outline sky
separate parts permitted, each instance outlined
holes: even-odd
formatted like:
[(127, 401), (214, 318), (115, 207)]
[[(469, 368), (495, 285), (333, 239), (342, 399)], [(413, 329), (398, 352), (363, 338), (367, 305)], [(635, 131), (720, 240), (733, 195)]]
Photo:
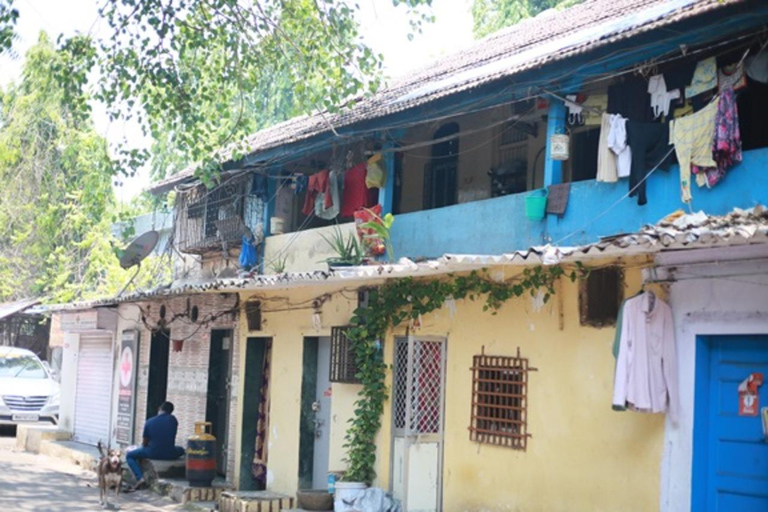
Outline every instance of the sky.
[[(472, 43), (472, 19), (470, 11), (471, 0), (433, 0), (432, 11), (436, 19), (435, 23), (426, 26), (422, 34), (416, 36), (412, 42), (407, 39), (410, 28), (404, 7), (395, 8), (390, 0), (360, 0), (361, 32), (367, 44), (384, 56), (385, 76), (398, 77), (435, 59), (454, 52)], [(18, 38), (13, 49), (20, 57), (0, 56), (0, 85), (4, 85), (19, 78), (23, 64), (23, 56), (28, 48), (36, 42), (41, 31), (46, 31), (54, 40), (60, 34), (67, 36), (77, 33), (89, 33), (95, 36), (105, 36), (108, 28), (106, 22), (100, 19), (97, 13), (100, 0), (16, 0), (14, 5), (20, 10), (20, 16), (17, 26)], [(106, 138), (112, 147), (127, 139), (132, 145), (148, 146), (149, 142), (135, 124), (122, 122), (110, 123), (102, 106), (94, 105), (93, 118), (96, 130)], [(122, 179), (120, 185), (115, 187), (116, 196), (122, 201), (127, 201), (142, 191), (149, 183), (148, 173), (144, 170), (139, 172), (135, 177)]]

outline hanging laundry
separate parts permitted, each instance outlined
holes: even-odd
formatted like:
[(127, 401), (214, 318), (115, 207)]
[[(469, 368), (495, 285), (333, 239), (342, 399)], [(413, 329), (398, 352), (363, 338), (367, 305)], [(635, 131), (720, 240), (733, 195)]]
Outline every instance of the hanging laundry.
[(624, 305), (621, 326), (620, 341), (615, 374), (613, 398), (613, 407), (625, 407), (638, 412), (656, 413), (669, 412), (671, 421), (676, 422), (679, 415), (679, 398), (674, 325), (670, 307), (653, 293), (649, 292), (627, 300)]
[(601, 122), (601, 126), (598, 147), (596, 180), (599, 182), (613, 183), (618, 181), (617, 166), (617, 155), (609, 148), (609, 139), (611, 128), (611, 115), (603, 112)]
[(747, 86), (746, 77), (743, 65), (739, 63), (735, 63), (735, 64), (724, 66), (718, 70), (718, 90), (721, 92), (730, 87), (735, 91), (741, 90)]
[(717, 88), (717, 66), (715, 57), (712, 57), (698, 62), (696, 66), (691, 84), (685, 89), (685, 98), (691, 98), (697, 95), (711, 90)]
[(608, 95), (606, 94), (589, 94), (585, 100), (581, 104), (583, 111), (583, 122), (585, 126), (601, 126), (602, 120), (602, 113), (607, 111)]
[(366, 186), (369, 188), (385, 188), (387, 176), (385, 163), (382, 154), (378, 153), (368, 159), (367, 164)]
[(568, 112), (567, 115), (567, 123), (571, 126), (579, 126), (584, 123), (583, 112), (583, 108), (578, 100), (578, 95), (567, 95), (565, 105)]
[(682, 107), (676, 108), (673, 112), (673, 118), (677, 119), (694, 113), (694, 108), (686, 98), (684, 105)]
[(666, 118), (669, 114), (670, 105), (672, 101), (680, 98), (680, 91), (676, 89), (668, 91), (663, 75), (655, 75), (650, 78), (647, 91), (651, 96), (650, 101), (654, 116), (654, 118), (658, 118), (663, 115)]
[(332, 207), (332, 196), (326, 193), (329, 191), (329, 171), (326, 169), (310, 176), (308, 180), (307, 191), (302, 211), (304, 215), (309, 216), (315, 211), (318, 194), (322, 194), (324, 208)]
[(362, 163), (346, 171), (344, 178), (344, 184), (340, 215), (343, 217), (352, 217), (355, 212), (363, 208), (369, 208), (378, 203), (378, 188), (369, 189), (366, 185), (367, 165)]
[(653, 113), (649, 102), (645, 101), (647, 97), (647, 83), (642, 77), (636, 76), (628, 76), (622, 81), (609, 86), (608, 91), (608, 105), (607, 112), (613, 114), (618, 114), (635, 122), (649, 122), (653, 120)]
[(692, 164), (692, 173), (696, 174), (697, 183), (700, 187), (705, 185), (710, 188), (718, 183), (725, 175), (727, 169), (742, 161), (742, 147), (739, 124), (738, 111), (734, 90), (728, 86), (723, 92), (719, 99), (715, 121), (715, 130), (712, 146), (713, 159), (717, 164), (715, 168), (700, 167)]
[(639, 123), (628, 120), (626, 124), (627, 142), (631, 149), (631, 168), (629, 180), (630, 197), (638, 196), (638, 204), (643, 205), (647, 203), (646, 189), (647, 183), (647, 177), (654, 168), (666, 169), (675, 162), (674, 151), (670, 151), (669, 145), (669, 123)]
[(718, 100), (716, 99), (706, 107), (698, 112), (682, 118), (673, 120), (670, 125), (670, 132), (669, 143), (674, 145), (675, 152), (680, 165), (680, 176), (681, 198), (684, 203), (691, 203), (691, 166), (695, 164), (700, 167), (716, 167), (717, 163), (713, 159), (712, 147), (715, 127), (715, 119), (718, 108)]
[(631, 173), (631, 150), (627, 142), (627, 135), (626, 126), (627, 120), (618, 114), (610, 114), (610, 125), (608, 139), (608, 146), (612, 153), (616, 156), (617, 174), (618, 178), (628, 178)]
[(296, 174), (294, 177), (294, 182), (292, 187), (295, 196), (301, 195), (307, 188), (308, 186), (308, 176), (301, 174)]
[(328, 189), (326, 192), (318, 194), (315, 204), (315, 215), (319, 218), (326, 220), (333, 220), (339, 215), (341, 208), (341, 203), (343, 179), (339, 172), (335, 170), (329, 171)]

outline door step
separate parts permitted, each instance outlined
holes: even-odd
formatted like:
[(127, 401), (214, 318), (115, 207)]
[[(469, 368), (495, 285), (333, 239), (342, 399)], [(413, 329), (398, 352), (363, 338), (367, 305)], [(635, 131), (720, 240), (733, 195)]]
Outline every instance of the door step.
[(294, 498), (285, 495), (267, 491), (224, 491), (219, 501), (219, 512), (279, 512), (285, 510), (291, 510), (294, 506)]
[(170, 497), (172, 500), (183, 505), (192, 502), (217, 502), (225, 491), (231, 490), (231, 486), (223, 482), (214, 482), (211, 487), (192, 487), (186, 480), (174, 479), (162, 479), (155, 481), (152, 485), (152, 490), (161, 495)]

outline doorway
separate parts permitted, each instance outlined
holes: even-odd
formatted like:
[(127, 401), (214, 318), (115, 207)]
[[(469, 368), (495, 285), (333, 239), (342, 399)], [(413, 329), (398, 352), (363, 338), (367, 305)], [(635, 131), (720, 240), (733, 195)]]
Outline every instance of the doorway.
[(694, 417), (694, 447), (692, 485), (692, 510), (705, 512), (760, 512), (768, 510), (768, 444), (764, 435), (760, 408), (768, 405), (768, 384), (758, 388), (757, 416), (740, 414), (738, 385), (755, 372), (768, 376), (768, 336), (746, 336), (708, 336), (697, 339)]
[(321, 489), (326, 487), (329, 464), (331, 394), (330, 371), (330, 337), (309, 337), (304, 339), (302, 373), (299, 469), (299, 489)]
[(233, 330), (212, 330), (211, 334), (209, 354), (206, 421), (212, 423), (212, 433), (216, 437), (217, 469), (219, 475), (225, 476), (227, 467), (227, 451), (229, 432), (229, 417), (231, 374), (231, 353)]
[[(266, 490), (266, 465), (268, 461), (265, 450), (268, 443), (267, 437), (269, 408), (269, 366), (271, 346), (271, 338), (248, 338), (245, 351), (245, 366), (242, 408), (243, 412), (241, 443), (240, 449), (241, 453), (240, 480), (239, 490), (246, 491)], [(256, 445), (260, 445), (261, 453), (256, 456)], [(262, 467), (254, 468), (257, 458)]]
[(412, 512), (436, 512), (442, 509), (442, 471), (445, 393), (446, 340), (442, 338), (422, 337), (398, 337), (395, 344), (393, 396), (392, 483), (392, 493), (403, 503), (403, 509)]
[[(424, 209), (438, 208), (457, 204), (458, 186), (459, 125), (453, 122), (444, 124), (434, 133), (433, 140), (437, 141), (432, 147), (430, 160), (425, 167), (423, 205)], [(446, 140), (441, 140), (447, 137), (453, 137)]]
[(166, 401), (167, 397), (168, 372), (170, 345), (170, 331), (166, 329), (160, 329), (152, 332), (150, 347), (150, 357), (148, 382), (146, 420), (156, 415), (160, 406)]

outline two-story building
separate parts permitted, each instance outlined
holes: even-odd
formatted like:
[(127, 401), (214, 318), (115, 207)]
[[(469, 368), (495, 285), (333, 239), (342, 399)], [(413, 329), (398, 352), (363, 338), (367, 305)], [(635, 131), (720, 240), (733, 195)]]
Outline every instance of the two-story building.
[[(139, 387), (139, 418), (152, 391), (152, 359), (166, 357), (170, 345), (155, 343), (165, 316), (177, 317), (168, 337), (198, 335), (199, 343), (185, 342), (174, 371), (189, 373), (177, 396), (190, 396), (189, 410), (211, 400), (211, 361), (230, 360), (224, 401), (229, 405), (226, 428), (227, 478), (242, 490), (265, 489), (287, 494), (326, 486), (328, 474), (349, 469), (349, 423), (360, 415), (360, 359), (345, 333), (357, 312), (391, 306), (372, 290), (412, 304), (393, 313), (417, 311), (386, 331), (369, 357), (384, 362), (386, 394), (370, 460), (376, 475), (371, 484), (392, 491), (408, 510), (764, 510), (768, 505), (764, 475), (768, 456), (759, 416), (739, 409), (739, 383), (764, 369), (768, 344), (765, 280), (767, 219), (760, 205), (768, 203), (768, 48), (768, 4), (753, 0), (589, 0), (567, 9), (542, 13), (397, 81), (336, 114), (324, 113), (291, 120), (249, 136), (247, 157), (223, 162), (219, 186), (206, 190), (190, 168), (153, 186), (155, 194), (176, 190), (178, 199), (173, 243), (200, 263), (172, 286), (117, 299), (118, 316), (143, 327), (141, 359), (150, 376)], [(651, 296), (671, 306), (672, 351), (663, 358), (663, 381), (674, 415), (615, 410), (615, 369), (627, 362), (611, 354), (623, 300)], [(363, 261), (345, 249), (365, 208), (376, 206), (394, 215), (389, 254)], [(206, 321), (190, 316), (196, 301), (213, 301)], [(231, 345), (214, 343), (218, 322), (226, 322)], [(398, 282), (412, 286), (415, 296), (396, 295)], [(546, 278), (554, 267), (577, 279)], [(421, 307), (439, 298), (438, 305), (421, 315)], [(487, 294), (502, 298), (488, 310)], [(253, 255), (241, 260), (243, 246)]]

